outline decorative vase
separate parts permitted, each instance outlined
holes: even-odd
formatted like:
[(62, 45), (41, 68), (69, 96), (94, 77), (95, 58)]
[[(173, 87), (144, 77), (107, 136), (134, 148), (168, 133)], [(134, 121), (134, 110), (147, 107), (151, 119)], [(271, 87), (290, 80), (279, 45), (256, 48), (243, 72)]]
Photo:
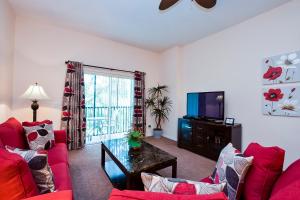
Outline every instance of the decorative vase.
[(153, 134), (154, 138), (158, 138), (157, 139), (161, 138), (162, 134), (163, 134), (163, 130), (161, 129), (153, 129)]

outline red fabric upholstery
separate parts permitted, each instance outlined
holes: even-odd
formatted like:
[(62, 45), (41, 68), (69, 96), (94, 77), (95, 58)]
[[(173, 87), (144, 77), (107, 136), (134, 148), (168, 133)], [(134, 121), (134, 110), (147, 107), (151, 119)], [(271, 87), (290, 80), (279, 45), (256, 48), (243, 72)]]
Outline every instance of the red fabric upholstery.
[(4, 149), (5, 147), (3, 143), (2, 142), (1, 137), (0, 140), (0, 149)]
[(269, 198), (273, 185), (282, 172), (283, 165), (285, 152), (284, 150), (278, 147), (264, 147), (256, 143), (251, 143), (247, 148), (244, 153), (245, 156), (255, 156), (251, 167), (245, 179), (245, 185), (244, 189), (243, 196), (245, 200), (265, 200), (269, 199)]
[(65, 130), (57, 130), (55, 131), (54, 132), (55, 138), (55, 142), (58, 143), (62, 143), (67, 144), (67, 135)]
[(65, 190), (70, 190), (72, 189), (71, 180), (69, 169), (68, 165), (64, 163), (61, 163), (57, 164), (50, 166), (54, 176), (54, 180), (55, 186), (58, 191)]
[(43, 124), (52, 124), (53, 122), (49, 120), (42, 120), (44, 121), (36, 122), (28, 122), (26, 121), (22, 123), (22, 126), (29, 127), (35, 126)]
[(161, 200), (159, 199), (168, 200), (227, 200), (227, 198), (224, 193), (219, 193), (208, 195), (178, 195), (162, 193), (149, 192), (137, 191), (127, 191), (129, 190), (122, 191), (115, 189), (114, 188), (110, 196), (109, 200)]
[(41, 195), (34, 197), (23, 199), (26, 200), (71, 200), (73, 199), (72, 195), (72, 191), (70, 190), (64, 190), (66, 191), (61, 191), (52, 193), (48, 193), (48, 194)]
[(300, 159), (290, 165), (279, 178), (275, 184), (273, 188), (270, 200), (282, 200), (280, 199), (290, 200), (299, 199), (300, 197)]
[[(25, 160), (16, 154), (12, 154), (1, 148), (6, 145), (23, 149), (28, 149), (28, 147), (24, 130), (20, 122), (13, 118), (11, 118), (4, 123), (0, 124), (0, 198), (17, 200), (33, 196), (38, 195), (38, 190), (31, 173)], [(48, 151), (48, 161), (54, 175), (54, 180), (57, 191), (65, 190), (69, 190), (62, 192), (44, 195), (39, 195), (31, 200), (46, 199), (61, 199), (72, 200), (72, 192), (70, 191), (72, 189), (71, 180), (68, 163), (68, 153), (66, 143), (66, 131), (54, 131), (56, 144), (53, 148)], [(24, 125), (29, 126), (34, 126), (43, 123), (52, 123), (49, 119), (41, 122), (23, 122)], [(2, 157), (6, 155), (6, 157)]]
[(214, 184), (214, 183), (210, 177), (207, 177), (202, 179), (201, 178), (200, 182), (209, 183), (210, 184)]
[(50, 166), (56, 164), (60, 163), (64, 163), (68, 165), (68, 152), (66, 144), (62, 143), (56, 143), (52, 148), (48, 150), (48, 162)]
[(22, 125), (14, 118), (10, 118), (5, 122), (1, 124), (0, 125), (0, 138), (3, 144), (3, 145), (7, 145), (18, 148), (25, 149), (28, 147), (26, 140), (25, 134)]
[(20, 156), (16, 154), (10, 153), (4, 149), (0, 149), (0, 199), (17, 200), (38, 195), (38, 190), (33, 178), (30, 170), (25, 160)]
[(24, 131), (22, 124), (16, 119), (12, 117), (13, 118), (10, 118), (5, 122), (9, 124), (14, 128), (15, 128), (15, 130), (19, 133), (25, 132)]

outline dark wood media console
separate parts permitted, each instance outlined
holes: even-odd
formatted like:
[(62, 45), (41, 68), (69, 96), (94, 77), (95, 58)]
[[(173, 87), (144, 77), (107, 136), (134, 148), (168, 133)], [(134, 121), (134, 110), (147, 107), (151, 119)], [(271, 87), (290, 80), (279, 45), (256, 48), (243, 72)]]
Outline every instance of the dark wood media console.
[(212, 122), (197, 120), (180, 118), (178, 121), (178, 147), (186, 149), (198, 154), (214, 160), (218, 159), (220, 152), (227, 144), (231, 142), (236, 149), (241, 149), (241, 143), (242, 131), (241, 124), (236, 124), (232, 126), (227, 125), (223, 124), (219, 124)]

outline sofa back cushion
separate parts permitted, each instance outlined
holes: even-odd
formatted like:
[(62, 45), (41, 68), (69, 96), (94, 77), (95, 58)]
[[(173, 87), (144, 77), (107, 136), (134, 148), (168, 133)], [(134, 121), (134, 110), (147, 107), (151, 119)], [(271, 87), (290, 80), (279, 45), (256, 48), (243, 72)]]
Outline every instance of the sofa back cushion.
[(285, 152), (284, 150), (278, 147), (264, 147), (256, 143), (251, 143), (247, 148), (244, 153), (245, 156), (253, 156), (254, 158), (252, 165), (245, 179), (245, 184), (244, 189), (243, 196), (245, 200), (268, 200), (273, 186), (276, 181), (282, 172), (283, 165)]
[(23, 133), (24, 131), (22, 124), (16, 119), (13, 117), (10, 118), (5, 122), (11, 125), (18, 133)]
[(22, 148), (20, 149), (25, 149), (29, 146), (27, 144), (25, 135), (24, 130), (20, 122), (14, 118), (10, 118), (5, 122), (1, 124), (0, 125), (0, 138), (3, 144), (4, 145), (8, 145), (13, 147)]
[(5, 147), (0, 137), (0, 149), (4, 149)]
[(273, 188), (271, 195), (270, 200), (281, 200), (279, 199), (291, 200), (298, 199), (300, 196), (300, 159), (290, 165), (283, 173), (278, 179)]
[(34, 196), (39, 194), (35, 183), (33, 179), (32, 175), (26, 162), (22, 157), (16, 154), (9, 153), (9, 152), (3, 149), (0, 149), (0, 187), (0, 195), (1, 199), (17, 200)]

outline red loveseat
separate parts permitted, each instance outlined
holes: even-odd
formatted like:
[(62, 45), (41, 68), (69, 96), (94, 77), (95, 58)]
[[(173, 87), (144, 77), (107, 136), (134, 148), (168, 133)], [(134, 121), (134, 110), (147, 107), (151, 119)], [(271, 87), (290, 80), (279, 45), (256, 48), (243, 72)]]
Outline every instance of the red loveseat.
[(66, 143), (66, 132), (62, 130), (58, 131), (54, 131), (55, 137), (55, 146), (48, 150), (48, 161), (54, 176), (54, 181), (57, 192), (49, 194), (40, 195), (34, 181), (29, 168), (25, 160), (20, 156), (9, 152), (5, 150), (5, 145), (16, 147), (22, 149), (28, 149), (28, 145), (26, 141), (25, 133), (21, 123), (14, 118), (10, 118), (5, 122), (0, 125), (0, 195), (0, 199), (15, 200), (33, 197), (34, 200), (41, 199), (59, 199), (72, 200), (72, 189), (68, 158), (68, 153)]

